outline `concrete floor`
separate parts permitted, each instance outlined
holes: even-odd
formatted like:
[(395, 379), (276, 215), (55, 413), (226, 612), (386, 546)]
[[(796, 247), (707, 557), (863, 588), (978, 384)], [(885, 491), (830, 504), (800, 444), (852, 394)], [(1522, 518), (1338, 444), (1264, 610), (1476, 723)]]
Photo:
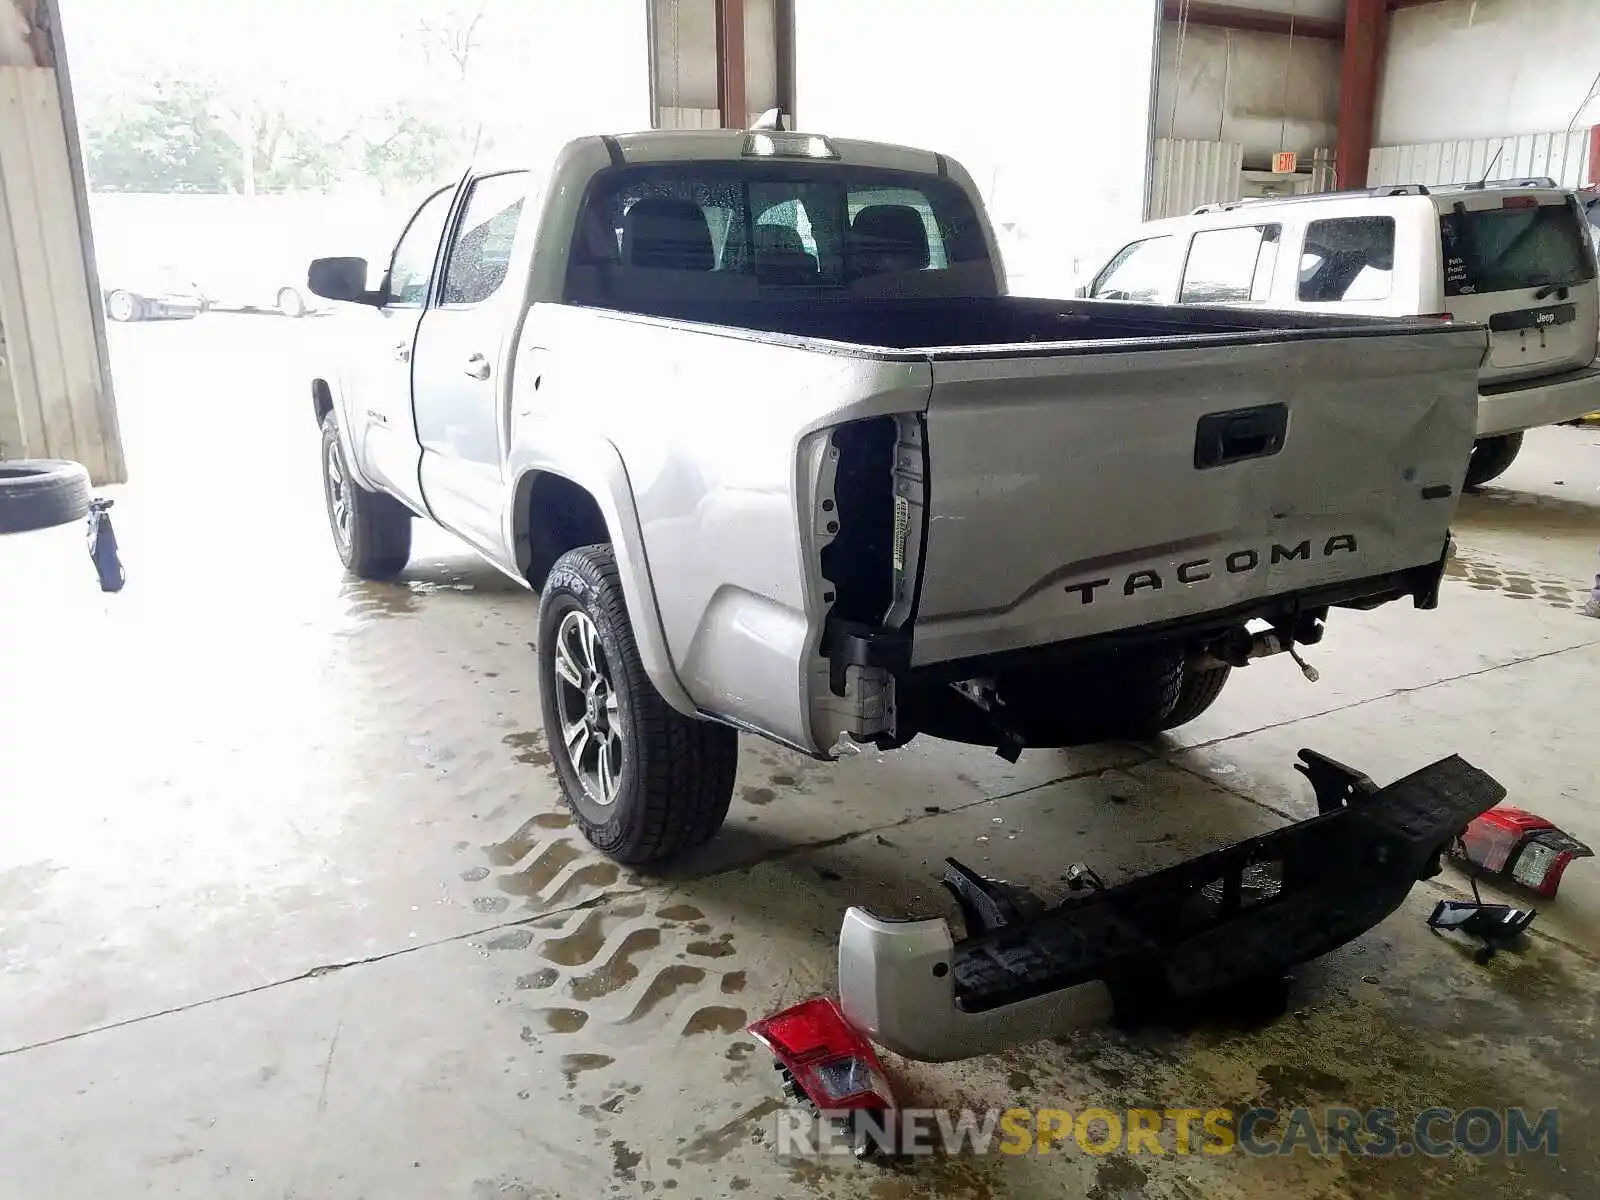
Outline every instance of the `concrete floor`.
[(1232, 1198), (1241, 1197), (1589, 1197), (1600, 1177), (1596, 1017), (1600, 866), (1578, 863), (1525, 952), (1482, 966), (1422, 925), (1434, 901), (1465, 886), (1448, 871), (1372, 934), (1298, 974), (1292, 1012), (1263, 1029), (1085, 1033), (953, 1067), (890, 1063), (907, 1097), (930, 1106), (1290, 1106), (1562, 1108), (1561, 1153), (1520, 1159), (1087, 1156), (940, 1158), (897, 1170), (773, 1154), (774, 1075), (742, 1029), (748, 1020), (833, 985), (834, 936), (848, 902), (899, 913), (942, 908), (933, 867), (946, 853), (1053, 892), (1066, 862), (1087, 859), (1109, 877), (1147, 868), (1310, 812), (1310, 792), (1289, 767), (1298, 746), (1313, 746), (1388, 780), (1455, 750), (1498, 776), (1519, 802), (1600, 846), (1594, 688), (1600, 676), (1600, 623), (1576, 616), (1600, 539), (1600, 430), (1541, 430), (1500, 486), (1462, 505), (1459, 558), (1438, 613), (1335, 614), (1313, 687), (1276, 659), (1242, 673), (1213, 712), (1164, 743), (1029, 753), (1015, 767), (982, 750), (933, 744), (819, 764), (749, 739), (728, 827), (710, 848), (660, 877), (625, 872), (589, 851), (565, 817), (540, 736), (530, 643), (534, 601), (430, 530), (400, 585), (359, 584), (341, 576), (323, 524), (304, 368), (332, 323), (212, 315), (190, 324), (112, 330), (134, 481), (116, 508), (130, 584), (114, 598), (94, 590), (76, 533), (0, 542), (0, 969), (0, 1196), (70, 1200), (111, 1197), (504, 1198), (659, 1196)]

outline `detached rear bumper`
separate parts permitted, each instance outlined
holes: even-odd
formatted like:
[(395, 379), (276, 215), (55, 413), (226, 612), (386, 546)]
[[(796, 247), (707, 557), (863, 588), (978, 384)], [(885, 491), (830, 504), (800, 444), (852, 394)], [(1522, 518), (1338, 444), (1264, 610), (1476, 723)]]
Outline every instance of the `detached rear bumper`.
[(1600, 368), (1592, 366), (1557, 376), (1480, 389), (1477, 426), (1477, 437), (1486, 437), (1571, 421), (1600, 409)]
[(957, 942), (944, 919), (890, 921), (854, 907), (845, 916), (839, 951), (840, 998), (845, 1015), (875, 1041), (914, 1060), (947, 1061), (971, 1057), (1169, 1002), (1195, 998), (1233, 985), (1280, 977), (1287, 968), (1333, 950), (1378, 924), (1401, 904), (1416, 881), (1437, 872), (1440, 853), (1471, 820), (1504, 798), (1504, 787), (1457, 756), (1445, 758), (1383, 789), (1343, 767), (1302, 751), (1317, 791), (1321, 815), (1082, 898), (1072, 897), (1031, 917), (1009, 920)]

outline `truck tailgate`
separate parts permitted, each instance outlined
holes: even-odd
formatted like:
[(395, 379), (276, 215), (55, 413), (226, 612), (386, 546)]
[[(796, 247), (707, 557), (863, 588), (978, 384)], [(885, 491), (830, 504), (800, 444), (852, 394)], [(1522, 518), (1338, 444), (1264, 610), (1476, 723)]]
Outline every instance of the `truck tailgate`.
[(1486, 344), (1477, 327), (1407, 326), (1390, 331), (1305, 332), (1149, 346), (1131, 343), (936, 351), (926, 425), (929, 480), (928, 530), (911, 662), (920, 666), (1057, 643), (1184, 618), (1319, 586), (1372, 578), (1439, 560), (1475, 432), (1477, 371)]

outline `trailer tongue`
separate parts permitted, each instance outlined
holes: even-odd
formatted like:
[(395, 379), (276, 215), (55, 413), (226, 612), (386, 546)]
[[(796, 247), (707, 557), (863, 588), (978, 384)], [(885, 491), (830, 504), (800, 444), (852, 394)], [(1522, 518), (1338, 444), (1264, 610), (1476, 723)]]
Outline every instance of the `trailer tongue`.
[(840, 1005), (846, 1018), (872, 1040), (914, 1060), (947, 1061), (971, 1057), (1109, 1019), (1198, 1003), (1225, 990), (1255, 983), (1276, 988), (1288, 968), (1331, 951), (1366, 932), (1399, 907), (1416, 881), (1438, 874), (1441, 856), (1474, 818), (1504, 799), (1504, 787), (1457, 756), (1448, 756), (1382, 789), (1364, 775), (1307, 749), (1295, 767), (1311, 780), (1320, 815), (1109, 888), (1082, 867), (1071, 873), (1083, 890), (1048, 908), (1022, 888), (983, 878), (951, 859), (945, 882), (961, 903), (966, 936), (956, 941), (944, 919), (889, 920), (853, 906), (845, 915), (839, 950)]

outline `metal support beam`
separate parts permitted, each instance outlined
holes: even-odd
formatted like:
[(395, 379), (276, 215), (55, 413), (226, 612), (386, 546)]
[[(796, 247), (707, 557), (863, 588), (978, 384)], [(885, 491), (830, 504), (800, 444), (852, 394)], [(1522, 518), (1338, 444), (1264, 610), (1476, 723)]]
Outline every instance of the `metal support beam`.
[(1163, 11), (1166, 20), (1176, 22), (1186, 17), (1188, 24), (1288, 36), (1292, 30), (1294, 36), (1337, 41), (1345, 35), (1343, 21), (1265, 11), (1233, 5), (1190, 0), (1186, 14), (1184, 0), (1164, 0)]
[(721, 127), (741, 129), (749, 124), (746, 96), (745, 50), (745, 0), (716, 0), (717, 96)]
[(794, 43), (795, 25), (794, 0), (775, 0), (776, 97), (778, 106), (786, 117), (786, 128), (796, 128), (796, 96)]
[(1387, 16), (1387, 0), (1346, 0), (1347, 5), (1342, 57), (1338, 127), (1335, 161), (1337, 187), (1346, 188), (1365, 187), (1374, 134), (1377, 91), (1380, 73)]

